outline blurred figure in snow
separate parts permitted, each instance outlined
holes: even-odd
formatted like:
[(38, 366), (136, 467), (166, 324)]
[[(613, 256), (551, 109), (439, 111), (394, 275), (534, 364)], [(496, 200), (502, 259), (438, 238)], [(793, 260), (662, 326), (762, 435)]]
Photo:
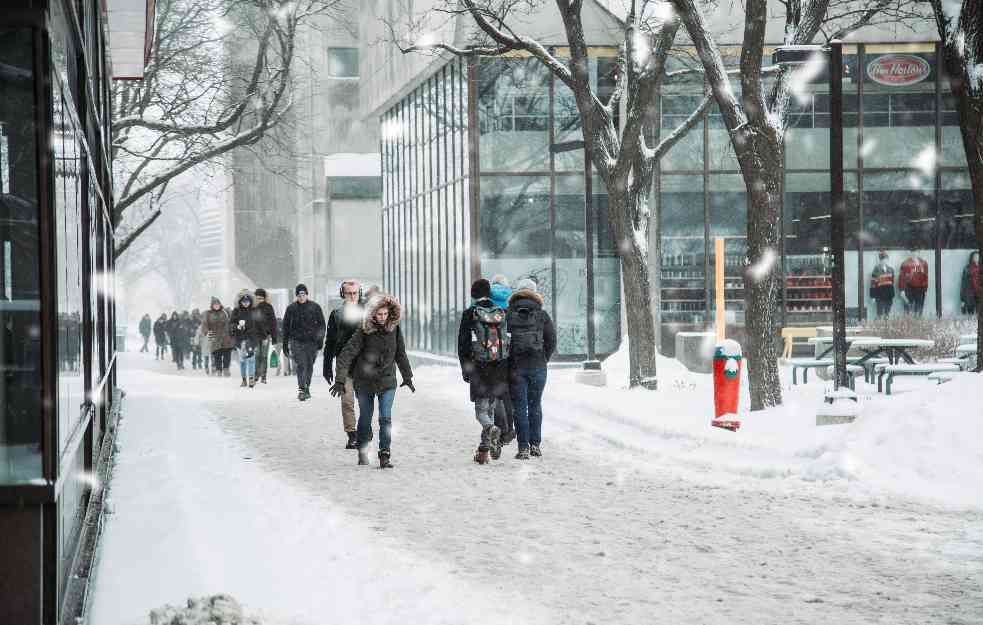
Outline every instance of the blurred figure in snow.
[(149, 340), (152, 333), (152, 327), (153, 323), (149, 315), (150, 314), (145, 314), (141, 319), (139, 326), (139, 331), (143, 338), (143, 345), (140, 351), (141, 353), (149, 351), (148, 346)]
[(160, 317), (156, 321), (153, 326), (153, 330), (155, 341), (155, 360), (162, 360), (166, 354), (167, 349), (167, 318), (166, 313), (162, 313)]

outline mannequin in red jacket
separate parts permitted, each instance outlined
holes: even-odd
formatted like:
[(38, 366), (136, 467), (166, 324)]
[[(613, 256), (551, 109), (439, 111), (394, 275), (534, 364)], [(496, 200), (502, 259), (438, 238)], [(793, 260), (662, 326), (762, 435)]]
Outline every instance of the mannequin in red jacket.
[(922, 313), (929, 277), (927, 261), (917, 255), (914, 249), (910, 249), (908, 258), (902, 263), (899, 274), (898, 286), (904, 301), (906, 313), (920, 316)]

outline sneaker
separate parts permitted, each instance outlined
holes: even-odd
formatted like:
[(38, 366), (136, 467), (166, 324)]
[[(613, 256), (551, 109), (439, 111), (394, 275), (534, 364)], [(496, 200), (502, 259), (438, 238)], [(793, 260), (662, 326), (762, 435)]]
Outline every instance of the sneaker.
[(242, 377), (242, 379), (240, 387), (246, 387), (247, 385), (247, 379), (246, 377)]
[(249, 388), (254, 388), (256, 384), (256, 380), (253, 376), (248, 379), (248, 384)]
[(483, 449), (479, 448), (476, 452), (474, 457), (474, 461), (479, 464), (485, 464), (489, 462), (489, 452), (487, 449)]
[(266, 384), (267, 384), (267, 376), (264, 374), (261, 378), (261, 383)]
[(358, 460), (357, 465), (369, 465), (368, 451), (367, 448), (360, 448), (358, 451)]
[(387, 450), (380, 450), (378, 453), (379, 463), (381, 469), (393, 468), (393, 465), (390, 460), (390, 452)]
[(357, 432), (347, 432), (348, 440), (345, 449), (358, 449), (357, 440)]
[(528, 449), (522, 448), (516, 453), (515, 459), (520, 460), (526, 460), (530, 459), (530, 453)]
[(537, 457), (541, 457), (542, 455), (539, 445), (531, 444), (529, 451), (530, 456)]

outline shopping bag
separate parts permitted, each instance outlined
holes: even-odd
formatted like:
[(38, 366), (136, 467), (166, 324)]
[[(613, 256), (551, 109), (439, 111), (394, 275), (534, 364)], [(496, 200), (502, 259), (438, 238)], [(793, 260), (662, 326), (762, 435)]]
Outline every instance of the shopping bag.
[(275, 368), (279, 367), (279, 356), (276, 350), (271, 351), (269, 368)]

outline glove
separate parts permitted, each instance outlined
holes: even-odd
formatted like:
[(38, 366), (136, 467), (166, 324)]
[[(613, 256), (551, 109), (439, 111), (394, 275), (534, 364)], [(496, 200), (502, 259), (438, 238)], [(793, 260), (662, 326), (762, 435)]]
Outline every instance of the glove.
[(240, 329), (244, 329), (246, 324), (246, 321), (244, 320), (239, 320), (238, 323), (238, 328)]
[(411, 391), (411, 392), (415, 393), (415, 387), (412, 382), (411, 378), (404, 379), (400, 387), (408, 387)]
[(325, 380), (329, 383), (333, 383), (333, 374), (330, 368), (327, 368), (324, 372), (324, 376)]
[(344, 394), (345, 390), (345, 386), (343, 382), (335, 382), (329, 389), (330, 394), (334, 397), (338, 397)]
[(465, 373), (462, 373), (462, 377), (464, 382), (468, 384), (470, 384), (471, 379), (469, 374)]

